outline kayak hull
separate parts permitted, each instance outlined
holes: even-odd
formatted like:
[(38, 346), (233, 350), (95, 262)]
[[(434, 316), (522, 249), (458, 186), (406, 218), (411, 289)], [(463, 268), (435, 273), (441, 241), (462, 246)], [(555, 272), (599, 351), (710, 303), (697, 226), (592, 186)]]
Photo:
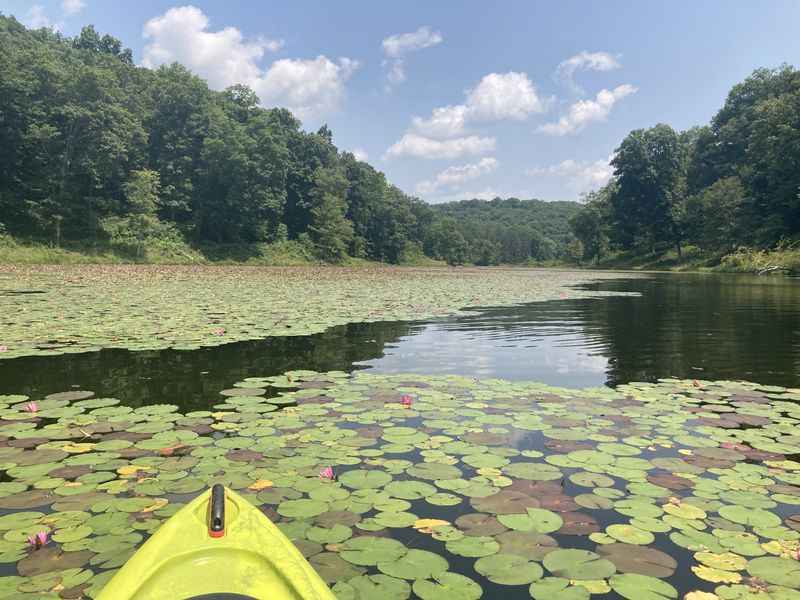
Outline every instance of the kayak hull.
[(335, 600), (334, 595), (298, 550), (266, 516), (236, 493), (225, 488), (225, 528), (222, 537), (212, 537), (209, 532), (208, 519), (211, 492), (207, 491), (179, 511), (160, 527), (109, 582), (98, 596), (98, 600), (179, 600), (207, 597), (252, 598), (259, 600)]

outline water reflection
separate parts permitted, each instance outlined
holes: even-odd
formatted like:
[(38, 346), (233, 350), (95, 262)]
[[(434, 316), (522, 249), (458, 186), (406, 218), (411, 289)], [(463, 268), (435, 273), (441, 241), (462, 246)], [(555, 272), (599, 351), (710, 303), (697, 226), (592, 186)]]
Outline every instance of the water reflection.
[(638, 296), (613, 296), (601, 299), (561, 300), (516, 307), (487, 308), (481, 314), (429, 324), (414, 330), (386, 351), (386, 356), (360, 364), (389, 372), (458, 373), (470, 376), (542, 381), (561, 386), (615, 385), (631, 381), (650, 381), (663, 377), (718, 379), (747, 379), (775, 385), (800, 386), (800, 280), (736, 275), (658, 274), (648, 278), (597, 282), (584, 287), (595, 290), (637, 292)]
[(383, 372), (454, 373), (475, 377), (541, 381), (559, 386), (577, 387), (651, 380), (662, 377), (748, 380), (800, 388), (800, 280), (747, 276), (660, 274), (645, 278), (599, 281), (585, 287), (595, 290), (637, 292), (637, 296), (615, 296), (593, 299), (568, 299), (511, 307), (487, 307), (477, 314), (426, 322), (349, 324), (312, 336), (268, 339), (190, 351), (131, 352), (118, 350), (50, 357), (29, 357), (0, 361), (0, 393), (24, 393), (37, 396), (77, 386), (92, 390), (101, 396), (116, 396), (131, 406), (165, 402), (178, 404), (185, 410), (205, 408), (219, 401), (218, 392), (244, 377), (273, 375), (292, 369), (335, 370), (370, 368)]

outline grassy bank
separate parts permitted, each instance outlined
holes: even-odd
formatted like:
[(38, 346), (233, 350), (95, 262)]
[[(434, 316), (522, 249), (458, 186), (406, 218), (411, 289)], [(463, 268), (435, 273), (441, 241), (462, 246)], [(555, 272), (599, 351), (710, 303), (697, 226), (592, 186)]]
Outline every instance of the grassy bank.
[[(212, 244), (193, 246), (183, 243), (151, 243), (141, 248), (122, 248), (100, 243), (86, 244), (67, 242), (60, 246), (31, 240), (22, 240), (0, 235), (0, 264), (35, 265), (141, 264), (172, 265), (215, 265), (290, 266), (318, 266), (324, 264), (314, 256), (311, 248), (297, 241), (288, 241), (269, 244), (238, 244), (234, 245)], [(444, 264), (419, 253), (408, 255), (402, 263), (407, 266), (436, 266)], [(379, 263), (351, 257), (343, 264), (347, 266), (374, 265)]]
[(769, 250), (743, 248), (727, 255), (710, 255), (693, 246), (685, 247), (680, 258), (674, 249), (663, 252), (650, 253), (618, 252), (605, 257), (595, 264), (583, 266), (594, 268), (606, 269), (658, 270), (675, 271), (700, 271), (765, 274), (769, 273), (792, 274), (800, 274), (800, 245), (795, 244)]

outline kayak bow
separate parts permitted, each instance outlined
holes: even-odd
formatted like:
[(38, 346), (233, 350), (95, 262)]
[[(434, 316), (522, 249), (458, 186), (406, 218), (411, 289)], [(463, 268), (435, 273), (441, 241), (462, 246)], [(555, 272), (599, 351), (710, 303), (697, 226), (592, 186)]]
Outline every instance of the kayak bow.
[(103, 589), (97, 600), (335, 600), (335, 596), (298, 550), (264, 514), (236, 493), (216, 484), (212, 489), (202, 494), (167, 520), (128, 561)]

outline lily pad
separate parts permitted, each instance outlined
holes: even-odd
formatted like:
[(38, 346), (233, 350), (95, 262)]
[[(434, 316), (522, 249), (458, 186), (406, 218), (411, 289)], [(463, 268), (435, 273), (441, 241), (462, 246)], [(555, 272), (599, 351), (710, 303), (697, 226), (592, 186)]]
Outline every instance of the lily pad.
[(519, 531), (542, 533), (550, 533), (556, 531), (561, 528), (564, 523), (563, 519), (556, 513), (548, 510), (537, 508), (528, 508), (526, 513), (522, 514), (502, 514), (498, 516), (498, 520), (504, 525), (509, 528)]
[(629, 600), (670, 600), (678, 598), (678, 592), (673, 586), (663, 580), (648, 576), (634, 573), (614, 574), (609, 581), (612, 589), (621, 596)]
[(616, 572), (616, 566), (610, 561), (601, 557), (595, 553), (587, 550), (569, 549), (559, 549), (549, 553), (543, 558), (544, 567), (555, 576), (573, 580), (589, 580), (604, 579)]
[(476, 571), (494, 583), (505, 585), (517, 585), (528, 584), (543, 577), (543, 571), (540, 565), (521, 556), (509, 554), (495, 554), (478, 559), (475, 563), (474, 567)]
[(456, 573), (446, 572), (438, 575), (431, 580), (416, 580), (412, 587), (414, 593), (422, 600), (478, 600), (482, 595), (483, 591), (480, 585), (471, 579)]
[(449, 566), (448, 561), (436, 554), (423, 550), (411, 549), (399, 559), (377, 563), (377, 567), (382, 573), (398, 578), (411, 580), (432, 578), (448, 570)]

